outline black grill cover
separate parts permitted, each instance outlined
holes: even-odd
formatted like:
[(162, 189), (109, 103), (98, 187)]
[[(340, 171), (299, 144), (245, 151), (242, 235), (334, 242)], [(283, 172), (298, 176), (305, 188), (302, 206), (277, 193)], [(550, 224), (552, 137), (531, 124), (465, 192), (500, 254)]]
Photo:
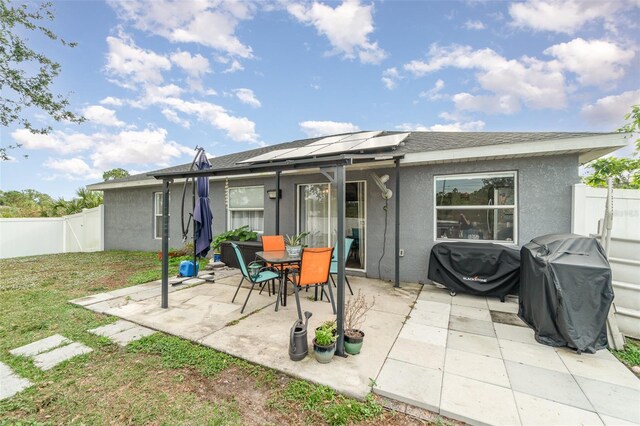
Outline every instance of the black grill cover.
[(580, 352), (592, 353), (607, 346), (606, 320), (613, 298), (611, 269), (603, 249), (599, 242), (593, 238), (570, 234), (553, 234), (535, 238), (521, 249), (521, 272), (519, 300), (519, 317), (534, 329), (536, 340), (540, 343), (551, 346), (567, 346)]
[(517, 293), (519, 281), (520, 253), (516, 250), (497, 244), (485, 243), (454, 242), (437, 243), (431, 250), (428, 272), (428, 279), (443, 285), (453, 291), (468, 294), (500, 297), (502, 301), (506, 295), (512, 293)]

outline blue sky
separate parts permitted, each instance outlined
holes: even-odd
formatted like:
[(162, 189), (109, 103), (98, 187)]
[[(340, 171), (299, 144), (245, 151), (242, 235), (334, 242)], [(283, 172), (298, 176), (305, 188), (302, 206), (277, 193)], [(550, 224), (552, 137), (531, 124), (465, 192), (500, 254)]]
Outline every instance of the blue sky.
[(56, 196), (71, 197), (76, 188), (101, 180), (103, 171), (118, 167), (137, 173), (191, 161), (195, 145), (203, 146), (212, 157), (311, 136), (358, 130), (497, 131), (612, 131), (621, 125), (631, 105), (640, 103), (640, 1), (587, 2), (542, 0), (515, 3), (482, 1), (356, 1), (332, 2), (310, 1), (157, 1), (149, 2), (56, 1), (56, 20), (49, 26), (66, 40), (79, 42), (75, 49), (67, 49), (29, 34), (32, 45), (60, 63), (63, 69), (53, 88), (60, 93), (68, 93), (73, 110), (85, 115), (87, 122), (81, 125), (52, 122), (36, 111), (28, 111), (37, 123), (50, 124), (55, 130), (48, 136), (35, 136), (14, 126), (2, 129), (2, 145), (22, 143), (22, 149), (9, 151), (15, 160), (2, 163), (1, 190), (32, 188)]

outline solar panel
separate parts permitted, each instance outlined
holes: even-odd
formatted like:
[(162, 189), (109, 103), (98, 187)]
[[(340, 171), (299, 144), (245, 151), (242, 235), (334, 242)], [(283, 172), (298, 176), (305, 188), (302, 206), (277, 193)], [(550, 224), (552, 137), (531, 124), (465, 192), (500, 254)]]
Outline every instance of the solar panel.
[(366, 131), (368, 132), (364, 132), (354, 133), (340, 140), (340, 142), (345, 142), (355, 140), (359, 140), (372, 138), (377, 136), (383, 132), (381, 131)]
[(331, 144), (340, 141), (345, 138), (351, 136), (349, 135), (339, 135), (337, 136), (332, 136), (324, 138), (309, 144), (306, 146), (324, 145)]
[(336, 142), (332, 144), (323, 146), (312, 154), (314, 155), (335, 154), (340, 153), (347, 152), (359, 144), (363, 143), (365, 140), (356, 140), (352, 141), (343, 142), (345, 141)]
[(267, 161), (273, 159), (279, 155), (296, 150), (298, 148), (289, 148), (285, 149), (274, 150), (248, 159), (237, 162), (240, 163), (250, 163), (263, 161)]
[(348, 151), (356, 151), (374, 149), (393, 147), (397, 146), (408, 137), (410, 133), (403, 133), (399, 134), (387, 135), (369, 139), (357, 145)]
[(312, 154), (316, 151), (322, 148), (324, 146), (311, 146), (309, 145), (307, 146), (300, 147), (289, 152), (283, 153), (277, 156), (275, 160), (299, 158), (305, 157)]

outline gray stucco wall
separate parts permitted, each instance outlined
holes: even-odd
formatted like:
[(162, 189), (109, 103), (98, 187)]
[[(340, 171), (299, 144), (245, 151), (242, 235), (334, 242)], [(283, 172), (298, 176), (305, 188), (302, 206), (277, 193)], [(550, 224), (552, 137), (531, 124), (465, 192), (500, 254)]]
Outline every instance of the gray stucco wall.
[[(570, 231), (571, 217), (571, 186), (579, 181), (577, 155), (558, 156), (403, 167), (401, 171), (401, 189), (400, 244), (406, 254), (401, 259), (401, 281), (424, 282), (426, 278), (428, 256), (434, 241), (434, 227), (433, 188), (434, 176), (481, 172), (518, 171), (518, 238), (517, 245), (521, 246), (537, 236), (552, 233)], [(160, 240), (153, 239), (153, 192), (160, 191), (160, 186), (105, 191), (105, 249), (160, 250)], [(392, 279), (394, 274), (394, 232), (396, 195), (389, 201), (387, 237), (383, 239), (385, 218), (384, 203), (377, 187), (370, 177), (371, 172), (392, 176), (387, 184), (391, 190), (395, 188), (394, 169), (363, 170), (347, 172), (347, 181), (365, 180), (367, 187), (366, 274), (378, 278), (378, 261), (386, 245), (385, 255), (380, 265), (382, 279)], [(297, 220), (296, 192), (297, 184), (326, 182), (326, 178), (320, 174), (281, 176), (282, 197), (280, 203), (280, 234), (296, 233)], [(264, 208), (265, 234), (273, 234), (275, 230), (275, 200), (267, 199), (266, 190), (275, 188), (275, 178), (229, 180), (228, 186), (264, 185), (265, 193)], [(214, 235), (226, 231), (225, 181), (211, 182), (210, 200), (214, 219)], [(182, 184), (173, 184), (171, 188), (170, 247), (181, 246), (180, 203)], [(188, 207), (192, 203), (188, 195)]]

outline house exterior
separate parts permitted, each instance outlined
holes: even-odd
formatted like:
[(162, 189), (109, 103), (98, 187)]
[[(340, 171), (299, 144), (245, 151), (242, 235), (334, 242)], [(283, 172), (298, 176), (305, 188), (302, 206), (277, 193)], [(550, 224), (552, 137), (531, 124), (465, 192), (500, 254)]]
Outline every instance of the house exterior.
[[(580, 165), (627, 145), (623, 135), (616, 133), (507, 133), (475, 132), (471, 133), (411, 132), (393, 150), (384, 150), (403, 157), (399, 159), (400, 193), (385, 201), (373, 175), (388, 175), (387, 187), (395, 191), (395, 161), (385, 161), (383, 151), (379, 162), (353, 164), (346, 168), (345, 234), (355, 240), (346, 265), (349, 273), (390, 280), (394, 278), (396, 206), (399, 202), (400, 281), (426, 282), (429, 253), (435, 243), (460, 239), (496, 242), (517, 248), (539, 235), (571, 231), (571, 188), (579, 179), (578, 170)], [(105, 249), (158, 251), (161, 247), (162, 183), (146, 173), (122, 179), (89, 185), (88, 189), (104, 191), (105, 229)], [(318, 168), (301, 168), (280, 174), (280, 234), (311, 231), (307, 243), (312, 246), (334, 245), (336, 232), (335, 191)], [(275, 173), (251, 173), (247, 164), (247, 174), (225, 176), (221, 173), (210, 178), (210, 197), (215, 234), (244, 225), (267, 235), (275, 233), (276, 213), (275, 189), (276, 181)], [(323, 137), (290, 142), (210, 159), (214, 169), (237, 168), (274, 151), (298, 148), (319, 142)], [(191, 186), (187, 184), (184, 208), (182, 201), (184, 181), (176, 180), (170, 185), (170, 247), (182, 246), (181, 209), (187, 219), (191, 206)], [(157, 172), (187, 171), (190, 163)], [(376, 132), (379, 136), (396, 135), (400, 132)], [(354, 134), (335, 136), (336, 141), (345, 136), (358, 137)]]

